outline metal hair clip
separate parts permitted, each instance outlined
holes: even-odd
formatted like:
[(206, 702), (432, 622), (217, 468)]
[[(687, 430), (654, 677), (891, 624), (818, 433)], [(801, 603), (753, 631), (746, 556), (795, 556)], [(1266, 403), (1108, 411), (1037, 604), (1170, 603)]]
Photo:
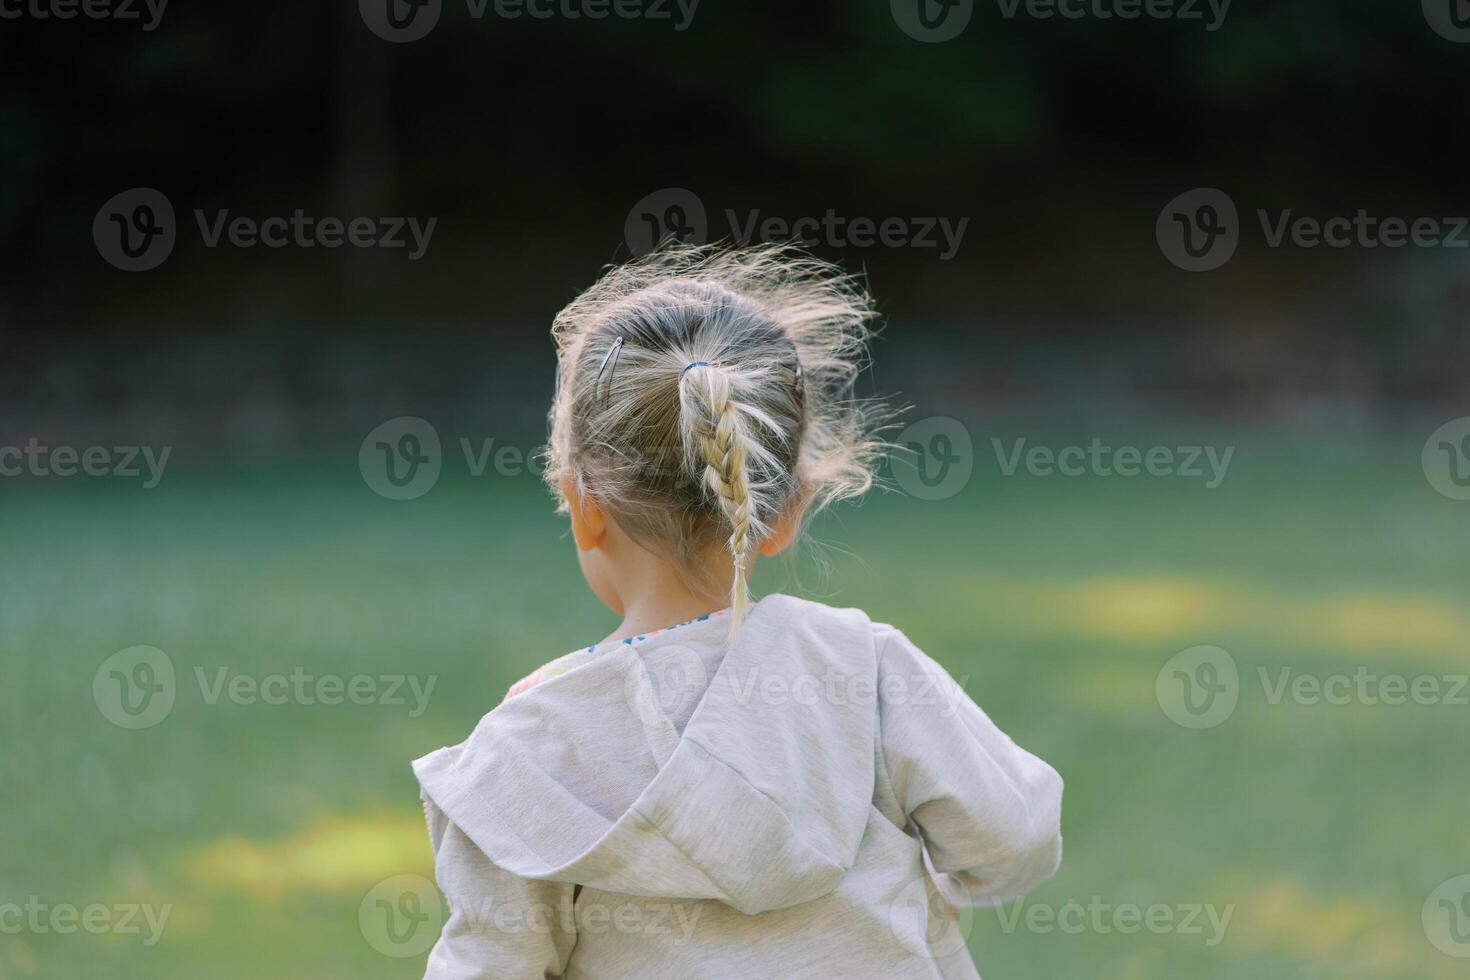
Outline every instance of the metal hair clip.
[(596, 381), (597, 387), (602, 387), (604, 374), (608, 375), (607, 386), (603, 390), (603, 396), (605, 400), (610, 390), (612, 379), (612, 375), (615, 371), (625, 339), (621, 336), (617, 336), (602, 363)]

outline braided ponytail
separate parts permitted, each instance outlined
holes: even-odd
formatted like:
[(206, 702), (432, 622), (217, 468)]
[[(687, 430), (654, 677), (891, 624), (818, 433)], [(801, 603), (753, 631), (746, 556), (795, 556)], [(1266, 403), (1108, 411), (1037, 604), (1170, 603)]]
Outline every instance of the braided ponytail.
[[(703, 469), (703, 483), (714, 496), (730, 530), (728, 545), (733, 561), (731, 596), (732, 633), (741, 624), (748, 601), (747, 571), (754, 519), (747, 461), (750, 439), (742, 413), (733, 396), (733, 385), (730, 377), (724, 370), (694, 361), (681, 375), (680, 396), (686, 445), (698, 452), (698, 463)], [(699, 371), (697, 377), (690, 379), (690, 369)]]

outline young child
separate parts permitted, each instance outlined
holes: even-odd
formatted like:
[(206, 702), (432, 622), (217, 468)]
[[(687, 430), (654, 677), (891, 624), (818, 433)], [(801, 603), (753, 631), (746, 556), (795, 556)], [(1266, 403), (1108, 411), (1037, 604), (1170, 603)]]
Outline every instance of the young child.
[(1046, 764), (1018, 747), (904, 634), (863, 614), (777, 594), (749, 603), (746, 580), (757, 555), (774, 556), (792, 545), (806, 516), (833, 500), (861, 495), (871, 484), (870, 414), (851, 394), (873, 312), (866, 292), (835, 268), (786, 247), (726, 249), (675, 246), (611, 271), (561, 313), (552, 327), (560, 358), (546, 475), (569, 519), (583, 573), (593, 593), (624, 620), (607, 639), (557, 660), (518, 684), (463, 743), (417, 761), (439, 879), (451, 911), (427, 966), (430, 980), (547, 978), (976, 978), (951, 905), (992, 903), (1027, 892), (1059, 867), (1061, 778)]

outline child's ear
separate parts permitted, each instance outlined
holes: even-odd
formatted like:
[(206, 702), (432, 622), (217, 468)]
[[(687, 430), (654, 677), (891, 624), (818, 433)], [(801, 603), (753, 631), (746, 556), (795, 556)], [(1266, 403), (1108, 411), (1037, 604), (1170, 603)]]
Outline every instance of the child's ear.
[(791, 496), (781, 513), (771, 525), (769, 533), (761, 542), (759, 546), (760, 554), (767, 557), (774, 557), (786, 549), (795, 538), (801, 528), (801, 524), (810, 501), (810, 494), (804, 491), (799, 491)]
[(603, 541), (607, 532), (607, 525), (604, 513), (596, 500), (583, 493), (578, 481), (568, 474), (561, 482), (561, 489), (568, 506), (574, 539), (579, 549), (583, 551), (595, 550)]

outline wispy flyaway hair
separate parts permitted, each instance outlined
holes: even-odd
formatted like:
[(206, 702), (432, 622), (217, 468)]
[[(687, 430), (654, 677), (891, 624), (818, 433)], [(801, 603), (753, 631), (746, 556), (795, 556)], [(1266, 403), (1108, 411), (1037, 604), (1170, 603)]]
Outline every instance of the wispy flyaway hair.
[(558, 315), (552, 328), (558, 351), (559, 378), (553, 407), (546, 479), (560, 500), (562, 480), (569, 476), (640, 545), (670, 558), (688, 573), (698, 573), (697, 557), (724, 540), (733, 560), (732, 629), (739, 626), (748, 597), (746, 578), (750, 555), (785, 507), (800, 497), (815, 511), (836, 500), (862, 495), (870, 486), (878, 444), (871, 436), (876, 407), (853, 396), (854, 379), (865, 362), (870, 322), (876, 317), (870, 296), (856, 279), (792, 246), (702, 247), (673, 244), (609, 271)]

